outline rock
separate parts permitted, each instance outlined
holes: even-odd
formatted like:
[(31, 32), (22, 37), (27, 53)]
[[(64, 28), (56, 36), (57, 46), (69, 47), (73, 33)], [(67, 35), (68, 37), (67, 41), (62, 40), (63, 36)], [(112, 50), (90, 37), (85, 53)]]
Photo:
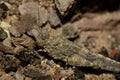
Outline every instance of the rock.
[(75, 38), (79, 36), (78, 30), (70, 23), (68, 23), (62, 26), (62, 33), (65, 38), (71, 39)]
[[(4, 53), (0, 52), (0, 62), (1, 60), (0, 64), (0, 68), (1, 68), (7, 73), (12, 72), (16, 72), (17, 68), (19, 63), (16, 61), (18, 61), (14, 56), (8, 55), (4, 55)], [(1, 79), (0, 78), (0, 80), (1, 80)]]
[(55, 27), (61, 24), (60, 18), (59, 17), (55, 10), (51, 7), (52, 8), (48, 8), (48, 12), (49, 12), (48, 16), (48, 20), (53, 27)]
[(1, 17), (4, 11), (2, 11), (4, 10), (0, 8), (0, 17)]
[(36, 18), (38, 25), (41, 26), (46, 23), (46, 22), (48, 19), (47, 13), (48, 13), (46, 9), (44, 8), (46, 7), (43, 7), (34, 2), (29, 2), (25, 3), (19, 6), (19, 10), (21, 14), (22, 15), (29, 14)]
[(73, 23), (74, 27), (76, 27), (83, 30), (106, 30), (104, 29), (108, 30), (115, 29), (113, 30), (117, 29), (120, 30), (118, 29), (120, 26), (119, 20), (120, 22), (119, 17), (120, 19), (120, 11), (116, 11), (114, 12), (110, 12), (112, 13), (107, 12), (103, 14), (101, 14), (93, 13), (95, 14), (89, 13), (84, 14), (84, 17), (77, 21)]
[(13, 53), (13, 48), (11, 47), (9, 47), (5, 45), (1, 42), (0, 43), (0, 51), (2, 51), (6, 53)]
[(3, 74), (4, 76), (4, 73), (0, 68), (0, 78)]
[(21, 63), (19, 64), (24, 67), (30, 64), (36, 64), (40, 63), (41, 59), (40, 61), (40, 57), (38, 53), (36, 53), (38, 52), (32, 49), (27, 49), (23, 48), (25, 49), (23, 50), (19, 53), (16, 55), (17, 59), (19, 59)]
[(17, 63), (17, 59), (13, 56), (8, 55), (4, 57), (3, 55), (4, 59), (1, 61), (2, 65), (2, 66), (5, 72), (7, 73), (12, 72), (16, 72), (18, 68), (18, 64), (20, 63)]
[[(17, 47), (17, 46), (23, 46), (28, 48), (29, 49), (33, 49), (35, 47), (35, 43), (32, 38), (28, 37), (27, 35), (23, 34), (22, 37), (18, 38), (13, 38), (12, 40), (13, 44)], [(21, 47), (19, 48), (23, 49)]]
[(0, 25), (1, 28), (6, 32), (8, 37), (10, 37), (10, 34), (8, 30), (11, 26), (10, 24), (4, 21), (2, 21)]
[(22, 15), (20, 18), (20, 21), (18, 21), (12, 24), (10, 28), (9, 29), (10, 33), (15, 36), (19, 36), (24, 33), (28, 31), (32, 30), (37, 23), (35, 18), (28, 14), (24, 14), (26, 15)]
[(13, 48), (12, 43), (12, 39), (11, 38), (7, 38), (2, 42), (3, 44), (4, 45), (8, 47)]
[(102, 47), (100, 52), (98, 53), (106, 57), (109, 57), (107, 49), (104, 47)]
[(38, 25), (41, 26), (47, 22), (48, 18), (48, 12), (45, 8), (45, 7), (40, 6), (38, 11), (37, 22)]
[(16, 46), (14, 49), (14, 53), (16, 54), (21, 52), (25, 49), (24, 48), (23, 46)]
[[(86, 74), (85, 76), (85, 80), (116, 80), (114, 75), (112, 74), (105, 73), (107, 74), (104, 73), (99, 75), (90, 74)], [(119, 80), (119, 79), (118, 78), (118, 80)]]
[(66, 12), (68, 12), (75, 2), (75, 0), (55, 0), (55, 3), (59, 11), (62, 15), (65, 15)]
[(1, 27), (0, 29), (0, 40), (3, 40), (7, 38), (7, 34)]
[(21, 74), (21, 73), (17, 71), (14, 75), (15, 79), (18, 80), (25, 80), (25, 76)]
[(27, 77), (33, 78), (31, 79), (35, 80), (52, 80), (51, 76), (46, 76), (43, 74), (42, 74), (38, 71), (33, 70), (29, 70), (24, 73)]
[(0, 76), (0, 80), (13, 80), (15, 79), (11, 76), (7, 74), (3, 75), (1, 78)]
[(1, 19), (6, 17), (5, 13), (9, 10), (8, 9), (7, 5), (3, 2), (1, 0), (0, 5), (0, 17)]
[(24, 4), (20, 5), (18, 9), (19, 9), (21, 15), (24, 15), (29, 13), (30, 14), (35, 17), (37, 14), (38, 16), (38, 11), (39, 5), (37, 3), (33, 2), (28, 2), (26, 3), (22, 3)]
[(38, 37), (39, 33), (39, 31), (35, 29), (32, 29), (31, 31), (31, 35), (33, 35), (36, 39)]
[(26, 77), (25, 80), (32, 80), (32, 78), (28, 77)]
[[(19, 10), (21, 14), (22, 15), (29, 14), (36, 18), (37, 24), (37, 25), (41, 26), (47, 22), (48, 20), (52, 26), (57, 26), (61, 24), (61, 22), (58, 15), (57, 14), (55, 10), (54, 8), (53, 10), (53, 6), (51, 6), (47, 8), (46, 9), (46, 5), (42, 5), (42, 2), (41, 5), (36, 4), (38, 3), (31, 2), (27, 2), (29, 3), (25, 3), (19, 6)], [(49, 3), (50, 5), (53, 3)], [(46, 3), (48, 4), (47, 1)], [(32, 12), (31, 10), (32, 8)]]
[(74, 74), (74, 72), (71, 68), (67, 70), (60, 70), (60, 74), (62, 77), (65, 76), (70, 76)]

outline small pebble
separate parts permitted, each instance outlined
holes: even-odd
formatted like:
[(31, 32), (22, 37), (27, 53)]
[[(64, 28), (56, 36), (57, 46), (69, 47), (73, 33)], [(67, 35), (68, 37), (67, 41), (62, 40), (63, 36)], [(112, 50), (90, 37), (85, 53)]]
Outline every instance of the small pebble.
[(26, 77), (25, 80), (32, 80), (32, 78), (28, 77)]

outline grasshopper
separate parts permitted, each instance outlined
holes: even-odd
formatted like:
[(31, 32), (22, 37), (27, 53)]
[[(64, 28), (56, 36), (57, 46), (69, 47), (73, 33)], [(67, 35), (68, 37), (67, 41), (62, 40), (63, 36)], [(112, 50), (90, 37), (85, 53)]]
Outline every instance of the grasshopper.
[(38, 45), (39, 46), (43, 47), (44, 50), (42, 50), (47, 52), (49, 56), (53, 57), (54, 59), (61, 60), (65, 62), (70, 65), (80, 67), (90, 67), (95, 69), (99, 69), (98, 68), (103, 70), (115, 72), (120, 72), (120, 62), (118, 62), (102, 55), (100, 54), (95, 53), (91, 51), (84, 47), (81, 47), (76, 44), (75, 44), (62, 36), (63, 35), (55, 36), (50, 36), (50, 32), (49, 31), (45, 29), (41, 29), (38, 36), (36, 36), (36, 40)]

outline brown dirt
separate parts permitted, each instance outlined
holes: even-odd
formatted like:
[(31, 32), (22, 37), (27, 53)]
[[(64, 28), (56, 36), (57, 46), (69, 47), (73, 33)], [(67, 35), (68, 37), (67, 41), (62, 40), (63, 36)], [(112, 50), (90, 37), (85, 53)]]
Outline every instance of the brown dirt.
[[(0, 80), (115, 80), (120, 79), (119, 75), (109, 71), (98, 69), (94, 69), (74, 66), (70, 65), (63, 61), (54, 59), (55, 58), (46, 54), (50, 54), (49, 52), (43, 51), (40, 53), (38, 53), (38, 49), (43, 50), (44, 46), (41, 47), (37, 45), (37, 41), (36, 39), (40, 33), (36, 30), (42, 29), (41, 30), (47, 29), (49, 33), (50, 36), (57, 36), (61, 35), (66, 39), (79, 46), (85, 47), (86, 48), (93, 52), (102, 54), (103, 55), (119, 62), (120, 60), (120, 1), (118, 0), (107, 0), (103, 1), (95, 0), (91, 1), (85, 0), (4, 0), (0, 1)], [(41, 45), (45, 45), (44, 42), (43, 44), (39, 44)], [(43, 39), (45, 38), (43, 35)]]

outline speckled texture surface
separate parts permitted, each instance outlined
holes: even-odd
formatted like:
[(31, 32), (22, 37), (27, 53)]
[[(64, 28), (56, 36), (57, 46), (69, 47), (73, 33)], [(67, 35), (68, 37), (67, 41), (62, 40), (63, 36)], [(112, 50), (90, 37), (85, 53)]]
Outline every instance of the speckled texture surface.
[(103, 1), (96, 0), (92, 1), (84, 0), (16, 0), (2, 0), (0, 3), (0, 80), (119, 80), (120, 64), (120, 26), (119, 22), (120, 14), (119, 16), (120, 10), (119, 12), (120, 0), (109, 0), (109, 3), (107, 0)]

